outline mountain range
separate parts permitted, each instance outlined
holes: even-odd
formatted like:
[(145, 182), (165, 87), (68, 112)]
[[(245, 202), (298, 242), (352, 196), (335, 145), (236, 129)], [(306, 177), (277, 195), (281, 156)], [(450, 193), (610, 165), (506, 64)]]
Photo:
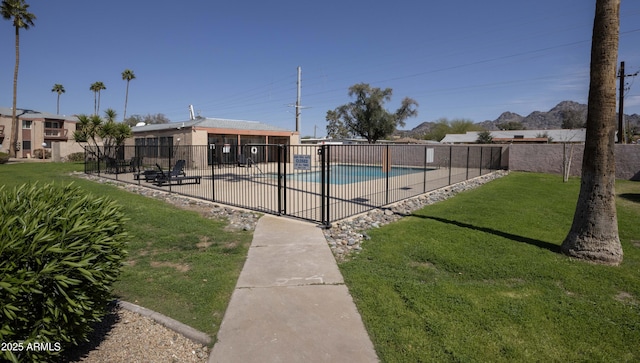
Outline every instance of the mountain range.
[[(524, 128), (530, 130), (561, 129), (564, 117), (568, 112), (572, 112), (578, 116), (581, 120), (586, 121), (587, 109), (587, 105), (578, 103), (573, 101), (562, 101), (547, 112), (535, 111), (526, 116), (511, 112), (503, 112), (497, 119), (484, 121), (476, 124), (489, 131), (501, 129), (497, 125), (508, 123), (521, 123)], [(424, 122), (410, 130), (406, 130), (401, 132), (404, 136), (420, 138), (424, 135), (429, 133), (431, 129), (437, 122)], [(636, 114), (625, 115), (625, 122), (637, 129), (640, 127), (640, 115)]]

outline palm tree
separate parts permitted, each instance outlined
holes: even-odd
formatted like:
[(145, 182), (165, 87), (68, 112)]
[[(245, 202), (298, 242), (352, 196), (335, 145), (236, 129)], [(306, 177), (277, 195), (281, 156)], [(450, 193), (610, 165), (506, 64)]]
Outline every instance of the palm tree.
[(94, 115), (98, 115), (99, 111), (100, 103), (100, 94), (101, 90), (105, 90), (107, 88), (106, 87), (103, 82), (99, 81), (97, 81), (90, 86), (90, 90), (94, 92)]
[(619, 238), (615, 200), (615, 161), (614, 152), (616, 108), (616, 73), (619, 37), (620, 9), (620, 0), (597, 0), (592, 39), (590, 80), (585, 147), (583, 159), (580, 192), (571, 228), (561, 247), (562, 252), (570, 256), (604, 264), (617, 265), (622, 262), (623, 253)]
[(54, 92), (56, 92), (58, 94), (57, 99), (57, 114), (60, 114), (59, 109), (59, 103), (60, 95), (63, 93), (65, 93), (65, 89), (64, 89), (63, 85), (59, 84), (54, 84), (54, 85), (51, 91)]
[(127, 81), (126, 93), (124, 111), (123, 120), (126, 120), (126, 113), (128, 100), (128, 96), (129, 84), (130, 80), (135, 79), (135, 75), (132, 70), (128, 69), (125, 69), (122, 73), (122, 79)]
[(10, 137), (10, 143), (9, 154), (13, 153), (15, 158), (17, 155), (17, 150), (18, 130), (19, 126), (16, 112), (17, 110), (17, 84), (19, 64), (19, 30), (22, 28), (26, 30), (31, 26), (33, 26), (36, 18), (34, 14), (28, 12), (29, 5), (24, 2), (24, 0), (3, 0), (0, 8), (0, 12), (5, 20), (12, 20), (15, 28), (15, 50), (16, 58), (14, 71), (13, 86), (12, 124), (12, 131)]

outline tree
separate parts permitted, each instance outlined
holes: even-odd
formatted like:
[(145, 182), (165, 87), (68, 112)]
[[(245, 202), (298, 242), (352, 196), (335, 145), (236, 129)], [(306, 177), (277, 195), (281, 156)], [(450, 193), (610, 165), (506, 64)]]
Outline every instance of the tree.
[[(105, 118), (103, 119), (96, 115), (87, 116), (83, 114), (77, 116), (78, 120), (77, 129), (72, 136), (75, 142), (87, 144), (86, 151), (94, 156), (98, 161), (104, 158), (102, 156), (115, 157), (119, 147), (124, 144), (125, 139), (132, 135), (131, 129), (126, 123), (119, 123), (115, 121), (117, 114), (112, 108), (105, 111)], [(100, 139), (102, 141), (103, 147), (101, 152), (99, 144)]]
[(478, 137), (476, 141), (476, 143), (483, 144), (492, 144), (493, 142), (493, 137), (490, 131), (483, 131), (479, 133), (478, 132)]
[(580, 191), (571, 229), (561, 246), (561, 251), (569, 256), (604, 264), (617, 265), (622, 262), (623, 253), (619, 238), (615, 200), (615, 159), (614, 154), (616, 107), (616, 74), (619, 34), (620, 10), (620, 0), (597, 0), (592, 37), (590, 80), (588, 103), (586, 136), (583, 159)]
[(125, 104), (124, 109), (123, 120), (127, 119), (126, 118), (126, 115), (128, 99), (129, 84), (131, 80), (136, 78), (135, 75), (132, 70), (128, 69), (125, 69), (122, 73), (122, 79), (127, 81), (126, 91)]
[(342, 139), (350, 137), (351, 135), (349, 131), (340, 118), (338, 113), (333, 110), (327, 111), (326, 119), (328, 123), (326, 128), (327, 132), (327, 137), (335, 139)]
[(12, 131), (10, 137), (10, 143), (9, 154), (17, 158), (17, 147), (19, 127), (19, 123), (17, 115), (17, 88), (20, 52), (19, 51), (19, 32), (21, 28), (27, 30), (33, 25), (36, 18), (34, 14), (28, 12), (29, 5), (23, 0), (3, 0), (0, 8), (0, 12), (5, 20), (12, 20), (15, 28), (15, 62), (13, 82), (12, 124)]
[(65, 93), (65, 89), (64, 89), (63, 85), (59, 84), (54, 84), (54, 85), (51, 91), (57, 93), (57, 114), (60, 114), (59, 107), (60, 94)]
[(521, 122), (513, 121), (507, 121), (509, 122), (504, 122), (496, 124), (496, 127), (501, 130), (522, 130), (526, 129), (522, 123)]
[(90, 90), (94, 92), (94, 115), (99, 115), (100, 100), (100, 96), (101, 90), (105, 90), (107, 88), (106, 87), (103, 82), (97, 81), (90, 86)]
[(152, 124), (165, 124), (171, 122), (164, 114), (160, 113), (156, 114), (148, 114), (144, 116), (138, 115), (136, 114), (129, 117), (124, 120), (124, 123), (132, 127), (140, 123), (143, 123), (147, 125)]
[(356, 97), (355, 101), (339, 107), (334, 110), (335, 114), (327, 114), (342, 122), (349, 132), (366, 138), (369, 143), (374, 143), (378, 140), (392, 134), (398, 126), (404, 126), (407, 118), (416, 116), (418, 103), (414, 100), (407, 97), (402, 100), (400, 108), (393, 113), (389, 113), (383, 106), (384, 102), (391, 101), (392, 89), (388, 88), (383, 90), (379, 88), (373, 88), (363, 82), (349, 87), (349, 97)]
[(481, 131), (482, 127), (473, 123), (473, 121), (464, 119), (459, 119), (449, 120), (446, 118), (442, 118), (437, 120), (428, 133), (423, 137), (428, 140), (432, 140), (441, 141), (448, 134), (464, 134), (469, 131)]

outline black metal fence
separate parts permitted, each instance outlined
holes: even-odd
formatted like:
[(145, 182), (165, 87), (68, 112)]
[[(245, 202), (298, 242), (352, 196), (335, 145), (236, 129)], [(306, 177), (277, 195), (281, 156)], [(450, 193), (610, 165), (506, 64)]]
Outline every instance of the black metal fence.
[(85, 156), (85, 172), (129, 183), (133, 183), (201, 199), (278, 215), (287, 215), (328, 225), (332, 222), (488, 173), (501, 167), (502, 148), (492, 146), (394, 145), (272, 145), (258, 144), (236, 145), (212, 145), (205, 146), (125, 146), (110, 150), (88, 149)]

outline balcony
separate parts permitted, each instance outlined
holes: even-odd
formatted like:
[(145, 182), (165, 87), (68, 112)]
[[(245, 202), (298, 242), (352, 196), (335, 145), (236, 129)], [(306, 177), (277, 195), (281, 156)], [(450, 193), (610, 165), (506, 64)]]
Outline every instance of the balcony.
[(63, 128), (45, 128), (44, 131), (44, 139), (47, 140), (60, 140), (67, 141), (68, 139), (68, 135), (67, 137), (68, 130)]

